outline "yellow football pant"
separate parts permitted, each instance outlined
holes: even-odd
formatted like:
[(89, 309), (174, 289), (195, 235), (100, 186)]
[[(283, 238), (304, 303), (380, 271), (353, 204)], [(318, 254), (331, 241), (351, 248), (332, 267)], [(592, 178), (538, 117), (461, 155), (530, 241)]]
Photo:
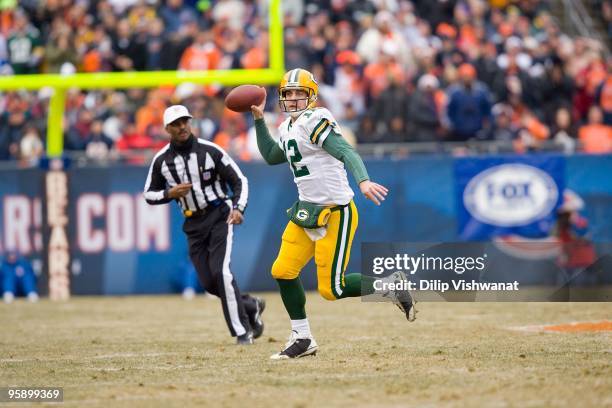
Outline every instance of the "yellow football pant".
[(276, 279), (294, 279), (298, 277), (302, 269), (314, 255), (317, 268), (318, 290), (322, 297), (328, 300), (335, 300), (341, 297), (345, 286), (344, 277), (344, 272), (349, 260), (352, 242), (358, 223), (358, 211), (352, 200), (348, 205), (332, 211), (327, 226), (327, 233), (325, 237), (314, 242), (309, 238), (303, 228), (289, 221), (283, 234), (279, 253), (272, 267), (272, 276)]

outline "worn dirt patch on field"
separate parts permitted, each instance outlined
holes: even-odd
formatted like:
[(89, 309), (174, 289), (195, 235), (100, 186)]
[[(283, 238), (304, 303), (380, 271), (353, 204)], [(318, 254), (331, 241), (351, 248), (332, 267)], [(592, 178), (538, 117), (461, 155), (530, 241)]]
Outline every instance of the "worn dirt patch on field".
[(591, 332), (612, 332), (612, 321), (603, 320), (605, 321), (589, 322), (573, 322), (560, 324), (544, 325), (536, 325), (512, 327), (513, 330), (533, 332), (547, 332), (568, 333)]
[(612, 331), (612, 321), (602, 321), (598, 322), (577, 322), (566, 324), (552, 325), (543, 327), (543, 330), (547, 331), (562, 332), (591, 332), (608, 331)]

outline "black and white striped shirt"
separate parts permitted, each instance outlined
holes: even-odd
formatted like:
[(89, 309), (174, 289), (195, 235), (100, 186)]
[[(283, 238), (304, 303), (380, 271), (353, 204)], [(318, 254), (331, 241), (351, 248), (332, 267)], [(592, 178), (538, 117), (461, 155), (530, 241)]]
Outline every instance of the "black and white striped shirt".
[(248, 197), (248, 181), (232, 158), (220, 147), (214, 143), (192, 137), (184, 146), (177, 146), (170, 143), (160, 150), (154, 158), (150, 166), (144, 190), (145, 201), (150, 204), (163, 204), (172, 201), (168, 196), (168, 190), (179, 183), (192, 183), (191, 193), (177, 200), (183, 210), (197, 211), (204, 209), (210, 205), (217, 206), (229, 197), (227, 186), (229, 184), (233, 193), (232, 200), (234, 208), (239, 208), (242, 212), (246, 208)]

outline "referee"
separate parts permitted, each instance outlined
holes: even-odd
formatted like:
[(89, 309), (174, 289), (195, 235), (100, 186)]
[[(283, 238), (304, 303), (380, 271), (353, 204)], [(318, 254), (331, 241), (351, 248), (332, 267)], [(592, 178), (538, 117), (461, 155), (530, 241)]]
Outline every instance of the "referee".
[[(234, 161), (224, 150), (214, 143), (196, 138), (191, 132), (190, 121), (192, 117), (185, 106), (175, 105), (166, 109), (163, 116), (164, 127), (170, 136), (170, 142), (156, 154), (150, 166), (144, 190), (146, 202), (153, 205), (164, 204), (176, 199), (186, 217), (182, 228), (188, 239), (190, 257), (198, 273), (199, 278), (206, 291), (221, 298), (224, 316), (231, 335), (236, 336), (238, 344), (250, 344), (264, 332), (261, 314), (265, 306), (263, 299), (241, 294), (230, 269), (230, 261), (232, 246), (233, 224), (242, 224), (248, 197), (248, 181)], [(234, 195), (230, 198), (227, 187), (228, 183)]]

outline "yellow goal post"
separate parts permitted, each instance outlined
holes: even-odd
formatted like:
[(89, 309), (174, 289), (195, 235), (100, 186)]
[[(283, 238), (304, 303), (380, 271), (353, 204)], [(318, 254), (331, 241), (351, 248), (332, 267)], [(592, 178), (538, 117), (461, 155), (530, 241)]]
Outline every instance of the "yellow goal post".
[(233, 86), (243, 84), (259, 84), (266, 85), (278, 83), (285, 71), (284, 62), (283, 19), (281, 8), (281, 0), (269, 0), (269, 67), (264, 69), (247, 70), (243, 69), (199, 71), (156, 71), (134, 72), (98, 73), (79, 73), (71, 75), (47, 74), (25, 75), (17, 75), (0, 77), (0, 90), (37, 90), (48, 86), (54, 90), (50, 100), (47, 122), (47, 156), (52, 157), (58, 157), (62, 156), (64, 143), (62, 122), (64, 116), (66, 91), (71, 88), (88, 89), (131, 88), (156, 88), (161, 86), (176, 85), (183, 83), (206, 84), (217, 83), (226, 86)]

